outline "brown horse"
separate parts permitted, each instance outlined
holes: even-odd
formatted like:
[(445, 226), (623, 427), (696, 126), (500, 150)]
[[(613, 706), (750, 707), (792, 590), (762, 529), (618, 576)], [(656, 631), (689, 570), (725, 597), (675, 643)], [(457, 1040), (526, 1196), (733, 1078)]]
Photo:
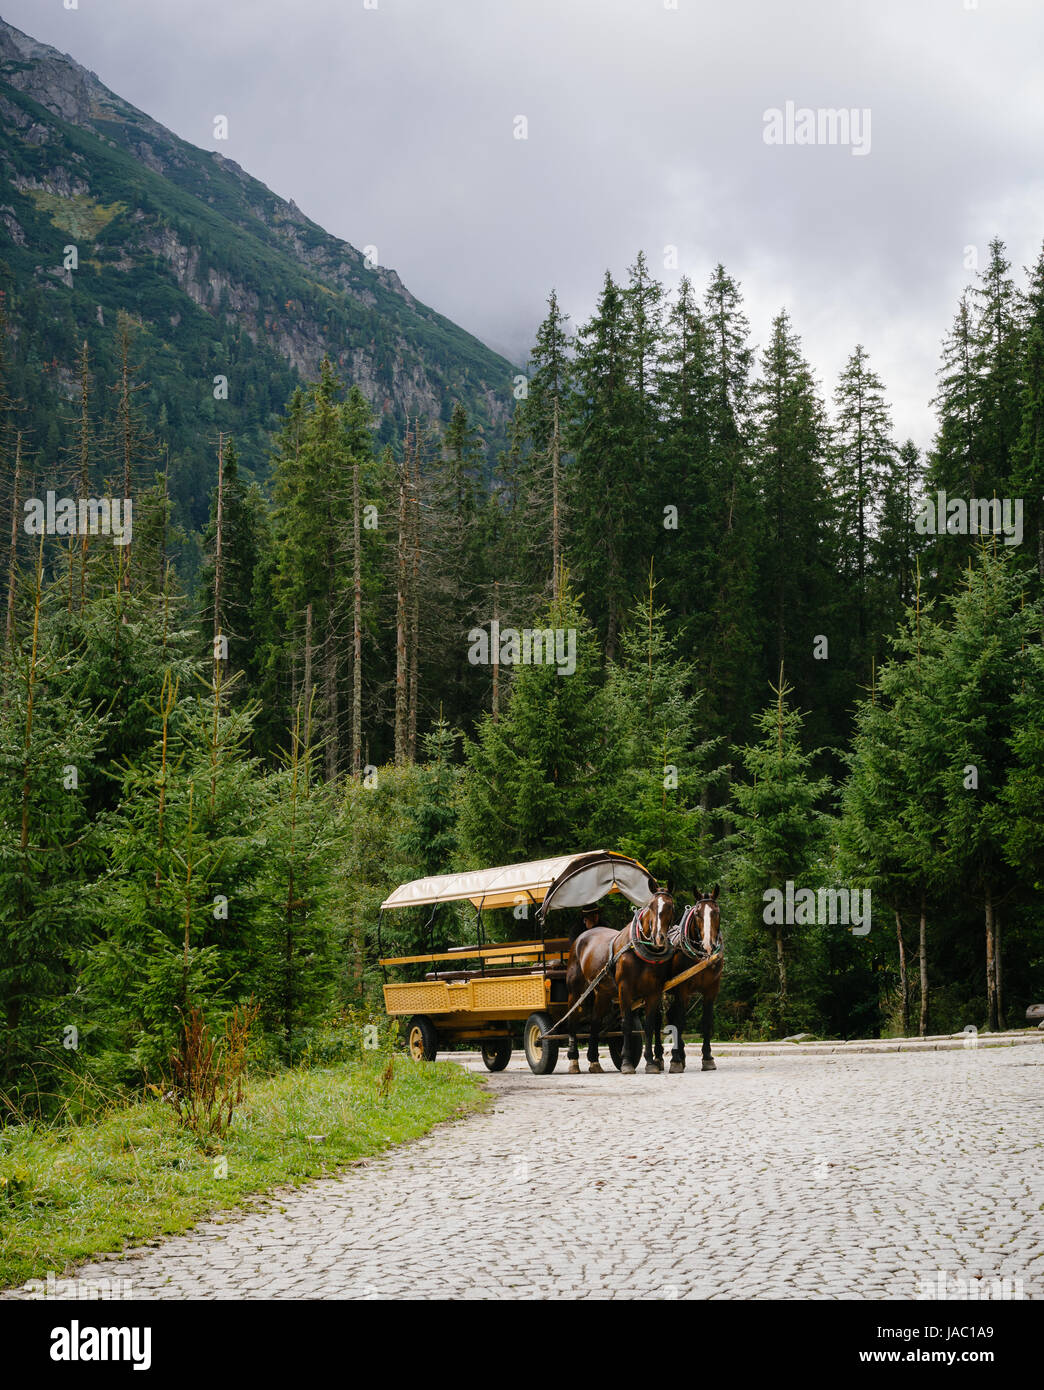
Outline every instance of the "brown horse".
[[(673, 919), (674, 903), (670, 893), (658, 890), (643, 909), (637, 909), (628, 926), (619, 931), (600, 925), (580, 932), (570, 944), (567, 965), (567, 1009), (573, 1006), (607, 963), (614, 959), (614, 965), (590, 997), (591, 1024), (587, 1054), (590, 1072), (601, 1072), (598, 1050), (598, 1032), (608, 1009), (615, 1001), (619, 1004), (623, 1035), (621, 1073), (634, 1074), (635, 1066), (631, 1058), (632, 1012), (635, 1002), (644, 1001), (644, 1052), (647, 1072), (662, 1072), (662, 1063), (653, 1053), (654, 1031), (660, 1016), (663, 986), (670, 975), (671, 955), (668, 933)], [(570, 1072), (580, 1072), (576, 1028), (577, 1013), (570, 1022), (568, 1055)]]
[[(708, 962), (700, 971), (671, 990), (668, 996), (667, 1015), (673, 1037), (670, 1073), (683, 1072), (685, 1068), (684, 1027), (691, 1001), (697, 993), (702, 996), (702, 1071), (716, 1070), (711, 1049), (714, 1005), (720, 990), (723, 965), (723, 943), (720, 928), (719, 890), (716, 885), (712, 893), (695, 894), (696, 902), (671, 929), (670, 939), (675, 948), (667, 978), (672, 978), (699, 963)], [(660, 1041), (660, 1018), (656, 1017), (656, 1053), (662, 1059)]]

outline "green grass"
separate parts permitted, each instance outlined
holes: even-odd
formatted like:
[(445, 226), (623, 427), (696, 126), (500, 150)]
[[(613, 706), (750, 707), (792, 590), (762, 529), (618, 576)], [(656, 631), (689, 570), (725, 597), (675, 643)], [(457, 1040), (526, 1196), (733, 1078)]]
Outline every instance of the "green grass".
[(94, 240), (102, 229), (118, 215), (126, 210), (126, 204), (117, 201), (104, 205), (84, 194), (65, 196), (50, 194), (42, 190), (30, 189), (26, 193), (38, 209), (46, 214), (57, 228), (77, 237)]
[[(162, 1100), (152, 1100), (117, 1109), (95, 1122), (62, 1126), (15, 1126), (0, 1130), (0, 1288), (63, 1271), (70, 1263), (184, 1230), (209, 1212), (240, 1205), (249, 1196), (276, 1185), (293, 1185), (332, 1174), (345, 1165), (422, 1134), (437, 1123), (467, 1114), (489, 1102), (480, 1082), (451, 1063), (418, 1064), (397, 1055), (391, 1087), (382, 1099), (378, 1086), (388, 1056), (321, 1069), (293, 1071), (253, 1081), (225, 1139), (205, 1150)], [(227, 1177), (215, 1177), (221, 1157), (227, 1160)]]

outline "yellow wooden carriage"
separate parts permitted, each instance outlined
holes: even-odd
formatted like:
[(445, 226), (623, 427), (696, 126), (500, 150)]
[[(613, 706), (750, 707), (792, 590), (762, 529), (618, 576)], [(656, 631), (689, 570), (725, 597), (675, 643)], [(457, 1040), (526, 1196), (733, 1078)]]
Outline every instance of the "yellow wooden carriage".
[[(458, 1041), (473, 1041), (480, 1049), (485, 1065), (493, 1072), (507, 1067), (519, 1023), (528, 1064), (538, 1074), (554, 1070), (559, 1043), (543, 1038), (566, 1009), (565, 974), (569, 935), (547, 936), (547, 919), (551, 911), (580, 908), (619, 893), (635, 906), (644, 906), (658, 885), (638, 861), (612, 851), (598, 850), (491, 869), (423, 878), (401, 885), (383, 902), (377, 938), (380, 953), (384, 913), (411, 907), (431, 907), (430, 927), (441, 904), (469, 901), (476, 909), (476, 943), (423, 954), (381, 957), (385, 1009), (391, 1017), (405, 1017), (407, 1049), (418, 1060), (433, 1060), (440, 1048)], [(490, 943), (486, 941), (482, 913), (500, 908), (525, 909), (526, 920), (535, 920), (540, 939)], [(428, 965), (422, 980), (388, 980), (389, 968)]]

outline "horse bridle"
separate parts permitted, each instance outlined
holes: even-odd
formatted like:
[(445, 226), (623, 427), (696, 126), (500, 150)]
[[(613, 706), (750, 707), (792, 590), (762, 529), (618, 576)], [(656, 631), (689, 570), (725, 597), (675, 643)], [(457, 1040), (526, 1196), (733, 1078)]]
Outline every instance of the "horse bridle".
[(645, 963), (656, 964), (662, 963), (675, 949), (670, 940), (670, 929), (666, 932), (663, 946), (656, 946), (648, 935), (642, 932), (641, 915), (650, 904), (646, 904), (645, 908), (636, 906), (629, 927), (628, 947)]
[(701, 932), (693, 934), (691, 929), (693, 922), (698, 920), (697, 914), (700, 906), (706, 903), (717, 901), (710, 895), (702, 895), (695, 903), (685, 909), (679, 922), (670, 934), (674, 939), (673, 944), (692, 960), (699, 961), (710, 959), (723, 952), (723, 941), (719, 927), (717, 940), (709, 953), (703, 947)]

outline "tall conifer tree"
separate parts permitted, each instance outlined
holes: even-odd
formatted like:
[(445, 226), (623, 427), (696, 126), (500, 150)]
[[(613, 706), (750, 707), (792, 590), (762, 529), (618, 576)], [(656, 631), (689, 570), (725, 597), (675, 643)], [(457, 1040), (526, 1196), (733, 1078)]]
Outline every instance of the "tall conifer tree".
[(857, 345), (843, 370), (835, 394), (835, 420), (832, 479), (835, 498), (842, 574), (852, 586), (853, 610), (861, 663), (869, 668), (877, 634), (870, 622), (867, 581), (873, 564), (873, 548), (885, 486), (892, 471), (895, 452), (890, 415), (881, 380), (869, 365), (869, 357), (862, 345)]

